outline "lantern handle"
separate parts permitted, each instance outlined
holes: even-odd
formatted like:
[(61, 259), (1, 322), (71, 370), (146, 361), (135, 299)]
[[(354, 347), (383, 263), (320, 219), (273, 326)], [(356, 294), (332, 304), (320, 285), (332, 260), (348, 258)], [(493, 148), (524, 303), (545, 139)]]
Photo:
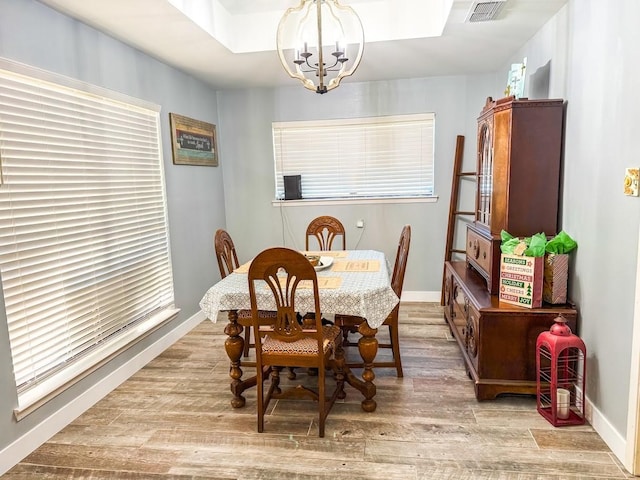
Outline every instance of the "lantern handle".
[(555, 323), (551, 327), (549, 332), (553, 335), (562, 336), (568, 336), (572, 335), (571, 329), (567, 324), (567, 319), (560, 313), (554, 320)]

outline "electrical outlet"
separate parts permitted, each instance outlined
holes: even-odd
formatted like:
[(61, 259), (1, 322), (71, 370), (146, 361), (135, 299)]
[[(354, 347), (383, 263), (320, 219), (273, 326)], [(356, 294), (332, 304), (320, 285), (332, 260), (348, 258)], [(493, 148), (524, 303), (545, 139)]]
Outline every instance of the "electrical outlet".
[(365, 220), (361, 219), (357, 221), (356, 226), (358, 228), (364, 228), (364, 221)]

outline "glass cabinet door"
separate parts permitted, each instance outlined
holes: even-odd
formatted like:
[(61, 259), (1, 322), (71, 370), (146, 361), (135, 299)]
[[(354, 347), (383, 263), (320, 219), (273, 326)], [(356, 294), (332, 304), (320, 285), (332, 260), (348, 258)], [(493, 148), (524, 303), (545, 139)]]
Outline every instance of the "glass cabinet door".
[(479, 124), (478, 145), (478, 180), (476, 206), (476, 221), (489, 227), (491, 218), (493, 179), (493, 138), (491, 121), (488, 119), (483, 121)]

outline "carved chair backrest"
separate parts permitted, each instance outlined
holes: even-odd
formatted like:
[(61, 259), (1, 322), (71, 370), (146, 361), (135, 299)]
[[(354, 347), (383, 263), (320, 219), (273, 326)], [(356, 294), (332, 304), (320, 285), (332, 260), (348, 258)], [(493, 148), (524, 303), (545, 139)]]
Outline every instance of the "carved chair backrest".
[(223, 228), (216, 231), (214, 238), (214, 247), (221, 277), (224, 278), (234, 270), (240, 266), (234, 244), (229, 234)]
[(307, 228), (306, 234), (305, 249), (309, 251), (309, 239), (315, 237), (320, 247), (321, 251), (331, 250), (334, 241), (338, 236), (342, 236), (342, 250), (346, 250), (346, 235), (344, 226), (339, 220), (331, 216), (320, 216), (311, 221)]
[[(317, 339), (318, 344), (318, 353), (323, 351), (323, 340), (322, 323), (316, 271), (306, 257), (298, 251), (282, 247), (265, 249), (252, 260), (248, 274), (249, 290), (254, 327), (277, 340), (291, 342), (309, 337)], [(313, 326), (305, 323), (304, 327), (298, 322), (296, 305), (295, 304), (297, 288), (311, 288), (314, 296), (315, 320)], [(257, 297), (256, 292), (266, 291), (273, 293), (277, 315), (275, 322), (267, 326), (258, 324), (258, 313), (260, 309), (257, 304)], [(256, 352), (261, 352), (262, 335), (256, 335)], [(271, 306), (267, 309), (272, 310)]]

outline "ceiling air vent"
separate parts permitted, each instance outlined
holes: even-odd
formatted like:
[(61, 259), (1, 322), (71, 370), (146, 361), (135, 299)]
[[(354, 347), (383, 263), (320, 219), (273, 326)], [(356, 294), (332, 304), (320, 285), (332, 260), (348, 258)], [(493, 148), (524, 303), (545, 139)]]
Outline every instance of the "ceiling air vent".
[(482, 22), (496, 19), (505, 4), (507, 0), (495, 0), (493, 1), (475, 1), (473, 2), (465, 21), (468, 22)]

